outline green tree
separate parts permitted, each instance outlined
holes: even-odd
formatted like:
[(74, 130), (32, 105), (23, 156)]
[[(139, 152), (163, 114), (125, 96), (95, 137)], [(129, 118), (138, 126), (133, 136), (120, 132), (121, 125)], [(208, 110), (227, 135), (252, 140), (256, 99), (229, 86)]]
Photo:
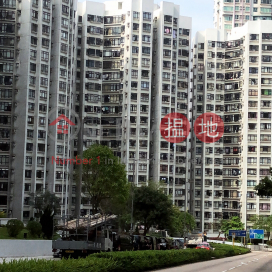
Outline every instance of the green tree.
[(222, 219), (219, 224), (219, 233), (218, 237), (220, 237), (220, 234), (222, 233), (226, 234), (225, 235), (226, 238), (229, 228), (229, 220), (226, 220)]
[(40, 218), (40, 222), (42, 226), (42, 231), (44, 235), (44, 237), (48, 239), (52, 239), (53, 233), (54, 220), (54, 216), (60, 209), (60, 205), (61, 199), (56, 196), (55, 194), (48, 191), (44, 191), (46, 192), (38, 192), (35, 194), (31, 194), (29, 195), (33, 198), (30, 202), (31, 205), (33, 205), (37, 212), (37, 217)]
[(254, 188), (257, 192), (257, 195), (260, 196), (272, 196), (272, 182), (270, 178), (266, 176), (266, 177), (261, 180), (259, 184), (254, 187)]
[(5, 212), (4, 211), (0, 211), (0, 218), (7, 218), (7, 216)]
[(7, 230), (8, 233), (10, 237), (17, 237), (18, 234), (23, 230), (24, 226), (22, 221), (16, 219), (12, 219), (8, 221), (6, 226)]
[(39, 238), (42, 233), (42, 226), (39, 222), (32, 220), (30, 220), (27, 225), (27, 229), (31, 235), (32, 237), (36, 237), (37, 235)]
[(44, 211), (40, 219), (40, 222), (42, 226), (42, 230), (44, 238), (51, 239), (53, 238), (54, 219), (53, 216), (54, 216), (54, 212), (49, 208), (51, 207), (47, 207)]
[(177, 206), (173, 206), (172, 209), (171, 223), (170, 230), (172, 236), (176, 236), (177, 234), (183, 237), (189, 232), (193, 231), (196, 226), (195, 220), (193, 216), (190, 213), (186, 212), (181, 212)]
[(239, 216), (233, 216), (233, 217), (229, 219), (225, 219), (221, 220), (220, 225), (221, 231), (225, 233), (225, 238), (228, 234), (228, 231), (231, 230), (242, 230), (244, 229), (244, 225), (241, 221)]
[(122, 210), (124, 205), (126, 205), (129, 194), (129, 187), (126, 176), (125, 165), (120, 162), (118, 157), (114, 156), (113, 151), (106, 146), (95, 144), (83, 152), (82, 167), (82, 192), (89, 197), (95, 214), (99, 208), (101, 212), (106, 213), (112, 212), (114, 213), (118, 213)]
[(153, 187), (151, 181), (149, 186), (145, 186), (134, 188), (134, 219), (138, 221), (144, 225), (144, 234), (145, 236), (152, 225), (156, 225), (160, 228), (166, 228), (170, 225), (172, 213), (173, 213), (172, 202), (162, 191), (157, 189)]
[(40, 218), (45, 211), (45, 210), (49, 210), (52, 212), (51, 213), (55, 214), (59, 211), (61, 199), (56, 196), (55, 194), (48, 191), (44, 191), (46, 192), (37, 192), (36, 194), (32, 193), (30, 194), (31, 198), (30, 205), (34, 206), (37, 212), (36, 216), (39, 218)]
[(270, 235), (272, 227), (272, 215), (268, 216), (258, 215), (255, 215), (250, 218), (251, 223), (252, 221), (253, 223), (253, 228), (256, 229), (264, 229), (267, 234), (268, 238), (268, 240), (270, 239)]

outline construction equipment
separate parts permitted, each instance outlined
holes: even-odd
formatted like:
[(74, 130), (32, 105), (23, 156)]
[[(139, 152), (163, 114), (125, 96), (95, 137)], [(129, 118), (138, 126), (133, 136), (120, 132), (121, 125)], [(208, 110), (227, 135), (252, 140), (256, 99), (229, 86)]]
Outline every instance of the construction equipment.
[(66, 257), (70, 256), (75, 258), (78, 257), (83, 257), (93, 253), (104, 251), (112, 251), (115, 232), (112, 232), (112, 220), (117, 217), (114, 215), (108, 216), (104, 216), (100, 214), (96, 214), (92, 216), (91, 215), (82, 217), (72, 220), (68, 220), (68, 218), (64, 218), (64, 223), (57, 226), (57, 228), (61, 234), (61, 239), (56, 240), (52, 241), (53, 252), (58, 252), (61, 257)]

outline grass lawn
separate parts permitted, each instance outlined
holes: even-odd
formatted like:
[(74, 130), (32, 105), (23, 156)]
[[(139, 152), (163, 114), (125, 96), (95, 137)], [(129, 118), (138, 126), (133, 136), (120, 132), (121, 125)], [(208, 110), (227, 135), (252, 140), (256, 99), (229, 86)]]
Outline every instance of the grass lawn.
[[(7, 228), (5, 227), (0, 227), (0, 239), (24, 239), (24, 233), (27, 233), (27, 239), (24, 240), (44, 240), (41, 235), (41, 238), (35, 237), (30, 236), (30, 235), (27, 229), (23, 229), (16, 238), (11, 237), (8, 235)], [(53, 240), (54, 239), (58, 239), (59, 237), (59, 235), (58, 234), (54, 234)]]

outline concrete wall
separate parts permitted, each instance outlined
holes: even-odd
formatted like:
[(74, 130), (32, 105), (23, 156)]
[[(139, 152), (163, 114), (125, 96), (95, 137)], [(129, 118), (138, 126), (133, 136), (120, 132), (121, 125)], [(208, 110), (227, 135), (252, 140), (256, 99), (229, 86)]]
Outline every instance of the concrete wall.
[(18, 219), (16, 218), (0, 218), (0, 227), (2, 225), (6, 225), (8, 221), (14, 219)]
[(46, 256), (52, 256), (52, 241), (50, 240), (19, 240), (1, 239), (0, 242), (0, 247), (1, 249), (0, 254), (0, 258), (11, 257), (25, 257)]

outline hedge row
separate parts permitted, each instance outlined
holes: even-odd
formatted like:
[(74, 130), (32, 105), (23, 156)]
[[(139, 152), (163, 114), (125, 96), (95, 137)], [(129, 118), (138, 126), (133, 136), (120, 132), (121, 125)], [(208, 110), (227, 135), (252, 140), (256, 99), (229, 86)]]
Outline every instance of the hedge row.
[(132, 272), (145, 271), (168, 267), (181, 265), (201, 261), (210, 260), (212, 257), (219, 258), (237, 255), (247, 253), (251, 250), (239, 247), (234, 247), (227, 245), (215, 244), (211, 246), (217, 248), (213, 251), (192, 249), (180, 250), (154, 251), (132, 251), (120, 252), (100, 253), (91, 255), (84, 259), (63, 259), (59, 261), (51, 260), (26, 260), (14, 261), (0, 265), (0, 272), (46, 272), (50, 271), (55, 272), (126, 272)]

